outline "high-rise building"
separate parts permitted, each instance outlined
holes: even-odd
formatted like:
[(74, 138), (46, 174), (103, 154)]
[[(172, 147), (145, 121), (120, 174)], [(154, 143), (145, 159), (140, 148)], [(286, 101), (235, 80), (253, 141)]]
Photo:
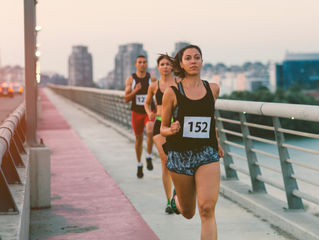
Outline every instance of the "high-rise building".
[(93, 86), (93, 73), (92, 60), (92, 56), (88, 51), (88, 47), (86, 46), (73, 46), (71, 55), (69, 57), (69, 62), (68, 60), (69, 66), (68, 65), (69, 75), (69, 85), (91, 87)]
[(110, 85), (112, 85), (114, 89), (122, 90), (125, 89), (125, 81), (132, 73), (136, 72), (135, 64), (136, 62), (136, 57), (142, 55), (146, 57), (147, 59), (147, 53), (143, 48), (143, 44), (137, 43), (132, 43), (128, 44), (122, 45), (119, 46), (119, 50), (115, 58), (115, 67), (114, 71), (113, 84)]
[(294, 84), (297, 84), (309, 87), (319, 87), (319, 53), (293, 53), (287, 52), (285, 58), (285, 59), (281, 65), (277, 65), (276, 72), (276, 77), (277, 86), (285, 89)]
[(176, 43), (175, 44), (175, 48), (173, 52), (172, 53), (172, 57), (176, 57), (175, 56), (179, 50), (191, 44), (188, 42), (178, 42)]

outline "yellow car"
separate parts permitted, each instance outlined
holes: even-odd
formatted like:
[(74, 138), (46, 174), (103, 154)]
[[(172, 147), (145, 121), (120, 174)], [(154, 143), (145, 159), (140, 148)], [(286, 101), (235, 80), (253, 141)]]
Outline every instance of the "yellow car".
[(14, 92), (12, 87), (8, 85), (9, 84), (5, 82), (1, 84), (0, 85), (0, 96), (9, 97), (13, 98), (12, 97), (14, 96)]

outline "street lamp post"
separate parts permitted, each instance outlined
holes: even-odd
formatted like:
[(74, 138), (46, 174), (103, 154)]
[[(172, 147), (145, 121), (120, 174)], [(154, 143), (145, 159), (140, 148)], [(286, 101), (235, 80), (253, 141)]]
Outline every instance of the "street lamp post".
[(36, 146), (37, 144), (36, 130), (37, 126), (37, 96), (36, 67), (36, 58), (35, 54), (36, 48), (36, 33), (35, 29), (36, 23), (36, 11), (35, 6), (37, 2), (36, 0), (24, 0), (24, 25), (25, 47), (25, 89), (26, 111), (26, 115), (27, 135), (26, 133), (27, 141), (28, 146)]

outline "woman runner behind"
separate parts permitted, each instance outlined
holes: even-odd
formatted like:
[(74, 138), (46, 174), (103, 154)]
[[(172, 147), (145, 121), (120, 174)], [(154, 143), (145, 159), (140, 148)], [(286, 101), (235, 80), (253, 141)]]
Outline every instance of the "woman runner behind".
[[(172, 61), (170, 57), (166, 54), (161, 54), (157, 60), (157, 67), (160, 73), (161, 78), (150, 85), (146, 99), (144, 104), (145, 110), (148, 115), (150, 120), (156, 119), (153, 130), (153, 140), (157, 148), (158, 152), (160, 156), (162, 167), (162, 180), (167, 200), (167, 204), (165, 210), (165, 212), (169, 214), (173, 213), (170, 202), (171, 195), (172, 189), (172, 181), (166, 166), (167, 156), (164, 152), (162, 146), (166, 141), (165, 137), (160, 135), (161, 118), (162, 108), (162, 99), (164, 90), (172, 86), (177, 86), (176, 81), (172, 75)], [(155, 96), (156, 104), (156, 114), (151, 109), (151, 103), (154, 95)]]

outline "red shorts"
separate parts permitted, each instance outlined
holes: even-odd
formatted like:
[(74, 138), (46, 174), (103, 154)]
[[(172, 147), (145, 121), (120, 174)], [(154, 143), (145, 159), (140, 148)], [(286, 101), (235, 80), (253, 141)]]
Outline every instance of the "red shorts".
[(143, 134), (144, 130), (145, 127), (147, 122), (151, 121), (146, 113), (144, 114), (139, 113), (132, 111), (131, 114), (131, 118), (133, 130), (136, 136), (137, 135)]

